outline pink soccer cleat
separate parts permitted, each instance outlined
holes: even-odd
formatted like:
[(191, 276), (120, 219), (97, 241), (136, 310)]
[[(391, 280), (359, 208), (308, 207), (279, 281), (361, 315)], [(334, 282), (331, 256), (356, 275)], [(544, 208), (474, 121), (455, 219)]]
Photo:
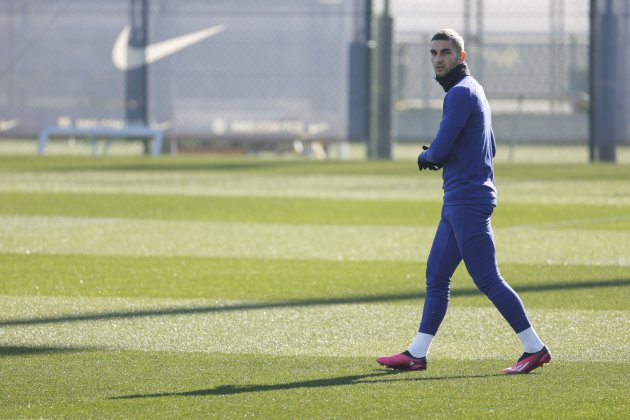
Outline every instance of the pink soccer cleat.
[(524, 353), (513, 366), (506, 368), (501, 371), (504, 374), (525, 374), (551, 361), (551, 355), (547, 348), (543, 346), (543, 349), (535, 353)]
[(406, 370), (426, 370), (427, 364), (426, 357), (418, 358), (413, 357), (408, 351), (390, 356), (383, 356), (376, 359), (377, 362), (382, 365), (388, 367), (392, 369), (408, 371)]

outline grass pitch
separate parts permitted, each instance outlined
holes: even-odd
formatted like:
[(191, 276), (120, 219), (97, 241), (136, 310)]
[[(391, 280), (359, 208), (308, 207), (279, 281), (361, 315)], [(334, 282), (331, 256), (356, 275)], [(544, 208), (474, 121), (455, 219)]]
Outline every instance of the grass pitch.
[(399, 373), (385, 370), (374, 363), (374, 357), (403, 350), (415, 334), (422, 310), (424, 265), (438, 220), (441, 198), (439, 173), (418, 173), (413, 162), (314, 162), (207, 157), (129, 158), (0, 157), (0, 418), (81, 418), (90, 417), (171, 418), (189, 417), (358, 418), (476, 417), (557, 418), (625, 418), (630, 405), (630, 165), (497, 165), (500, 202), (493, 219), (502, 273), (523, 299), (536, 328), (554, 354), (554, 362), (526, 376), (506, 377), (497, 374), (520, 354), (520, 343), (486, 298), (478, 292), (462, 266), (456, 271), (449, 313), (433, 345), (427, 372)]

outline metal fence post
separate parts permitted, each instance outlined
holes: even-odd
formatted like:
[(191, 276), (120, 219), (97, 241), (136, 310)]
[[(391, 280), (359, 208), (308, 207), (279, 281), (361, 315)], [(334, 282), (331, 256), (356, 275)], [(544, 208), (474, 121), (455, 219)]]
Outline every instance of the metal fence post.
[(393, 34), (393, 20), (389, 13), (389, 0), (385, 0), (383, 12), (377, 20), (376, 45), (371, 65), (372, 69), (370, 80), (370, 116), (368, 150), (368, 159), (392, 159), (392, 78), (391, 69)]
[(616, 0), (591, 0), (591, 99), (590, 122), (591, 126), (590, 153), (591, 161), (616, 162), (616, 145), (630, 138), (630, 128), (627, 123), (630, 110), (630, 102), (627, 97), (630, 90), (630, 83), (625, 75), (627, 70), (625, 61), (629, 50), (625, 33), (626, 29), (623, 20), (627, 20), (627, 5), (624, 1)]
[[(148, 0), (130, 0), (130, 29), (128, 47), (128, 59), (127, 61), (129, 68), (126, 69), (126, 100), (125, 104), (126, 116), (126, 123), (130, 126), (139, 125), (144, 126), (148, 126), (148, 113), (147, 109), (148, 99), (148, 95), (147, 68), (145, 60), (145, 49), (148, 42)], [(149, 155), (149, 142), (144, 140), (144, 150), (145, 154)]]

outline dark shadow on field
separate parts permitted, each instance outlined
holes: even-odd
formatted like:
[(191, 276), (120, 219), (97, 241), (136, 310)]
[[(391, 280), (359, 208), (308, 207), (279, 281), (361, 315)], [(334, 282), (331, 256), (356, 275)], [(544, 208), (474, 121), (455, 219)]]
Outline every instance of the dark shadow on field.
[[(442, 377), (427, 377), (417, 372), (406, 372), (387, 370), (367, 374), (328, 378), (277, 384), (243, 385), (223, 385), (213, 388), (179, 392), (144, 394), (138, 394), (113, 397), (110, 399), (135, 399), (169, 397), (210, 396), (221, 396), (260, 392), (287, 390), (310, 388), (319, 388), (365, 384), (410, 381), (435, 381), (469, 379), (477, 379), (501, 376), (506, 376), (498, 374), (444, 376)], [(390, 377), (401, 375), (395, 379)], [(384, 378), (375, 380), (371, 378)]]
[[(535, 293), (553, 291), (562, 291), (588, 289), (593, 289), (615, 287), (623, 287), (630, 286), (630, 278), (626, 279), (619, 279), (592, 281), (582, 281), (562, 283), (556, 283), (529, 285), (509, 284), (517, 293)], [(452, 296), (470, 296), (480, 292), (476, 289), (465, 289), (461, 290), (452, 290)]]
[(35, 355), (45, 354), (77, 352), (88, 351), (93, 350), (89, 348), (79, 348), (57, 347), (24, 346), (0, 346), (0, 357), (14, 356)]
[[(73, 322), (165, 316), (190, 315), (212, 313), (304, 307), (313, 307), (334, 305), (379, 303), (412, 300), (425, 298), (423, 291), (392, 294), (386, 294), (367, 296), (356, 296), (287, 301), (257, 302), (249, 302), (237, 304), (213, 305), (190, 307), (163, 308), (129, 311), (91, 313), (24, 319), (14, 319), (0, 321), (0, 327), (49, 324)], [(630, 279), (617, 280), (578, 282), (558, 284), (550, 284), (530, 286), (514, 286), (515, 290), (520, 293), (530, 292), (535, 293), (562, 290), (572, 290), (630, 286)], [(476, 288), (454, 289), (451, 296), (455, 297), (481, 295), (480, 291)]]

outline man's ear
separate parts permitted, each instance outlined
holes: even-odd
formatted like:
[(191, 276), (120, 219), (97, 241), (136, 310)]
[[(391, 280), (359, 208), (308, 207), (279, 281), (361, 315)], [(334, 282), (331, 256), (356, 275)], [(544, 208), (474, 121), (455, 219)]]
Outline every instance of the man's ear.
[(465, 51), (461, 51), (459, 55), (458, 65), (464, 62), (467, 56), (467, 53)]

